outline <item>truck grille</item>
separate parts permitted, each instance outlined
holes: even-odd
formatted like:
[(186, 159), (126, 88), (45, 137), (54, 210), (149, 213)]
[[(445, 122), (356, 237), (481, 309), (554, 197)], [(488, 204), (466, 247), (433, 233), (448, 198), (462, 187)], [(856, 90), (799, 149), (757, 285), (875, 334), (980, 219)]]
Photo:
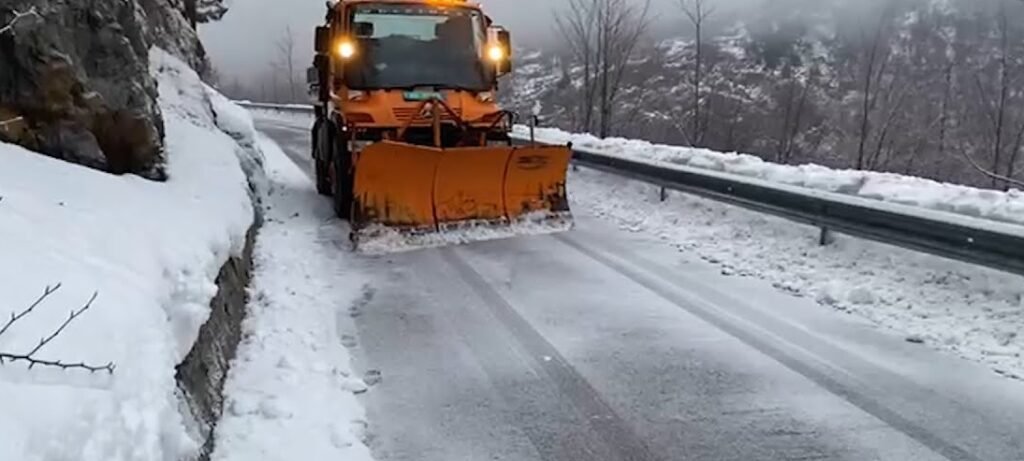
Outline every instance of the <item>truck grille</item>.
[[(432, 122), (432, 118), (428, 110), (425, 115), (418, 114), (417, 108), (393, 108), (393, 114), (400, 123), (405, 123), (409, 121), (410, 117), (415, 117), (413, 123), (428, 123)], [(442, 122), (446, 121), (450, 122), (454, 121), (451, 114), (446, 110), (439, 108), (439, 117)], [(461, 118), (462, 114), (460, 109), (453, 109), (456, 115), (457, 115)]]

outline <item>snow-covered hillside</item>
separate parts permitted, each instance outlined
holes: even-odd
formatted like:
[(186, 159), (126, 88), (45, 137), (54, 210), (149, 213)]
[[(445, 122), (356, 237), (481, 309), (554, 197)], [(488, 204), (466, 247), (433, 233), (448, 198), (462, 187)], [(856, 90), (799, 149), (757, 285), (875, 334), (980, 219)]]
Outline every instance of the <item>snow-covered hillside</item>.
[(224, 98), (212, 98), (190, 67), (155, 48), (151, 53), (151, 68), (159, 83), (159, 104), (165, 117), (169, 181), (155, 183), (133, 176), (114, 176), (56, 160), (7, 144), (0, 144), (0, 287), (0, 319), (25, 310), (49, 286), (62, 286), (0, 336), (0, 351), (26, 354), (96, 293), (93, 305), (36, 354), (41, 359), (116, 365), (114, 373), (37, 366), (30, 369), (22, 362), (4, 362), (0, 370), (0, 460), (58, 460), (106, 461), (127, 460), (179, 460), (194, 455), (198, 447), (176, 387), (175, 366), (186, 356), (207, 316), (219, 269), (230, 256), (240, 252), (255, 215), (243, 163), (251, 168), (261, 160), (249, 141), (253, 135), (251, 120), (226, 106)]
[[(1024, 81), (1000, 77), (1024, 72), (1024, 2), (979, 2), (971, 0), (886, 0), (874, 2), (775, 0), (751, 3), (732, 16), (718, 9), (702, 30), (699, 53), (693, 25), (682, 11), (674, 8), (663, 13), (677, 25), (669, 36), (638, 39), (627, 59), (620, 57), (583, 56), (581, 51), (602, 49), (595, 43), (577, 43), (585, 38), (569, 37), (563, 46), (551, 46), (541, 52), (518, 52), (514, 74), (509, 80), (505, 103), (520, 113), (539, 112), (545, 125), (566, 130), (749, 153), (767, 160), (788, 164), (814, 163), (836, 168), (853, 168), (904, 174), (1001, 190), (1024, 180)], [(611, 66), (600, 66), (601, 59), (611, 59)], [(601, 36), (592, 30), (590, 41)]]

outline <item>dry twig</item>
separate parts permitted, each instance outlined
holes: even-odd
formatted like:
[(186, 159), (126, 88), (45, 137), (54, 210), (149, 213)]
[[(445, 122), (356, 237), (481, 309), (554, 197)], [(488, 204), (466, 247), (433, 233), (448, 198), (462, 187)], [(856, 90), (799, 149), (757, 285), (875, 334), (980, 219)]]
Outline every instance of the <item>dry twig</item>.
[[(41, 359), (36, 355), (48, 344), (57, 337), (77, 318), (91, 308), (99, 293), (94, 293), (88, 301), (81, 308), (72, 311), (66, 320), (55, 330), (49, 335), (40, 339), (39, 343), (27, 353), (19, 354), (4, 352), (0, 352), (0, 366), (6, 362), (26, 362), (29, 369), (39, 366), (44, 366), (60, 368), (65, 370), (70, 369), (81, 369), (91, 372), (106, 371), (112, 374), (116, 366), (111, 362), (101, 366), (87, 364), (83, 362), (75, 363), (66, 363), (60, 360)], [(0, 335), (4, 334), (17, 322), (31, 313), (41, 304), (61, 287), (61, 283), (53, 286), (47, 286), (42, 295), (27, 308), (19, 313), (12, 313), (10, 318), (0, 330)]]

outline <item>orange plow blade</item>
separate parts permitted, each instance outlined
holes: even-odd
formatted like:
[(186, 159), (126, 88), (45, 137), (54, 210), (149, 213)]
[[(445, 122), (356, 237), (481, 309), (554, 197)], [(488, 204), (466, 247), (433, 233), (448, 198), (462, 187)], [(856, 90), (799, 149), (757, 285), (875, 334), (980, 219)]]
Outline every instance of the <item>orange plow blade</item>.
[(388, 247), (371, 250), (388, 252), (409, 247), (436, 246), (512, 236), (524, 233), (546, 233), (567, 230), (572, 226), (565, 183), (571, 152), (567, 147), (536, 146), (524, 147), (477, 147), (440, 149), (386, 141), (369, 146), (356, 157), (354, 186), (353, 239), (361, 249), (368, 240), (384, 241)]
[(506, 168), (511, 148), (460, 148), (446, 149), (443, 153), (435, 175), (434, 190), (434, 205), (439, 227), (469, 223), (499, 223), (506, 218), (505, 200), (503, 187)]
[(527, 146), (513, 148), (505, 177), (505, 199), (508, 216), (512, 219), (524, 219), (532, 217), (544, 219), (566, 215), (570, 212), (566, 187), (566, 175), (571, 156), (571, 150), (564, 146)]
[(433, 231), (437, 225), (434, 213), (433, 200), (434, 177), (443, 150), (384, 141), (369, 146), (357, 155), (354, 172), (352, 225), (354, 231), (359, 232), (377, 225), (408, 232)]

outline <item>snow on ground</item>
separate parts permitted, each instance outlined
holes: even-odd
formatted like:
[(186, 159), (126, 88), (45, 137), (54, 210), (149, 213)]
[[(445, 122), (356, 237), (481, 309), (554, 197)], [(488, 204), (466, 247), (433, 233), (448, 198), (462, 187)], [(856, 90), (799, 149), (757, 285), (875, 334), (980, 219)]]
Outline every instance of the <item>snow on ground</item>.
[(832, 246), (818, 246), (818, 229), (679, 193), (671, 193), (667, 202), (660, 203), (658, 187), (584, 169), (571, 175), (568, 185), (575, 213), (591, 213), (614, 222), (628, 231), (653, 233), (677, 249), (721, 266), (723, 275), (760, 278), (796, 296), (812, 298), (824, 306), (860, 317), (906, 338), (986, 364), (1003, 375), (1024, 379), (1024, 277), (1013, 275), (841, 235)]
[(256, 240), (254, 276), (248, 316), (244, 324), (244, 338), (226, 382), (225, 414), (217, 429), (217, 443), (212, 459), (224, 461), (323, 460), (370, 461), (371, 455), (363, 440), (366, 427), (365, 414), (355, 395), (368, 390), (365, 382), (353, 372), (345, 342), (354, 340), (354, 328), (347, 310), (371, 296), (348, 245), (347, 228), (334, 218), (328, 201), (318, 196), (311, 182), (272, 141), (261, 136), (260, 141), (267, 162), (268, 186), (264, 200), (265, 222)]
[(26, 308), (50, 285), (61, 283), (63, 287), (0, 337), (0, 350), (24, 354), (59, 326), (73, 309), (82, 306), (94, 292), (99, 293), (91, 308), (39, 352), (40, 358), (117, 365), (114, 374), (43, 368), (28, 370), (23, 363), (5, 363), (0, 371), (0, 459), (24, 461), (41, 460), (178, 460), (197, 450), (177, 394), (173, 368), (186, 356), (209, 313), (208, 304), (216, 292), (215, 277), (229, 255), (242, 251), (245, 233), (255, 217), (238, 155), (245, 155), (250, 163), (257, 161), (234, 140), (219, 130), (217, 124), (237, 122), (238, 115), (215, 118), (203, 84), (186, 65), (156, 49), (151, 54), (151, 67), (158, 76), (161, 106), (166, 124), (169, 182), (154, 183), (135, 176), (113, 176), (36, 154), (12, 145), (0, 143), (0, 292), (3, 296), (0, 319)]
[[(281, 122), (285, 122), (308, 129), (312, 126), (313, 120), (313, 106), (307, 105), (264, 105), (243, 101), (235, 102), (247, 110), (253, 112), (266, 116), (272, 116), (275, 121)], [(281, 107), (290, 108), (292, 109), (281, 109)], [(278, 107), (278, 109), (271, 108)]]
[(371, 226), (362, 230), (357, 240), (358, 251), (363, 254), (376, 255), (475, 242), (502, 239), (526, 235), (541, 235), (569, 231), (573, 225), (571, 213), (561, 213), (533, 212), (522, 216), (508, 223), (495, 224), (484, 221), (475, 221), (448, 226), (439, 232), (412, 233), (404, 232), (377, 225)]
[[(654, 144), (645, 141), (616, 138), (600, 139), (588, 134), (574, 134), (555, 129), (543, 128), (535, 130), (535, 137), (541, 142), (560, 143), (572, 142), (575, 148), (581, 148), (604, 154), (649, 161), (662, 162), (708, 171), (724, 173), (807, 189), (858, 197), (894, 204), (904, 205), (1020, 226), (1024, 224), (1024, 192), (1017, 190), (1006, 192), (974, 188), (896, 174), (850, 170), (836, 170), (813, 164), (795, 166), (770, 163), (752, 155), (716, 152), (705, 149)], [(516, 136), (529, 137), (528, 128), (517, 126)], [(1024, 233), (1024, 228), (1013, 233)]]
[[(574, 212), (594, 213), (636, 232), (651, 232), (680, 249), (722, 266), (723, 274), (762, 278), (797, 296), (812, 297), (822, 305), (849, 313), (902, 335), (910, 341), (920, 342), (987, 364), (1000, 373), (1024, 378), (1024, 278), (860, 239), (839, 236), (834, 246), (818, 247), (818, 229), (674, 192), (669, 203), (659, 203), (656, 187), (586, 170), (571, 176), (568, 188), (573, 198)], [(603, 140), (541, 128), (537, 139), (549, 142), (573, 142), (577, 146), (619, 156), (704, 167), (708, 174), (731, 174), (755, 181), (772, 182), (782, 187), (860, 204), (873, 202), (884, 208), (972, 225), (986, 225), (993, 229), (1017, 234), (1024, 231), (1017, 223), (1024, 223), (1024, 195), (1019, 191), (1003, 192), (983, 190), (890, 174), (834, 170), (812, 165), (798, 167), (768, 164), (754, 157), (617, 139)], [(287, 114), (282, 116), (308, 125), (309, 117), (301, 114)]]

